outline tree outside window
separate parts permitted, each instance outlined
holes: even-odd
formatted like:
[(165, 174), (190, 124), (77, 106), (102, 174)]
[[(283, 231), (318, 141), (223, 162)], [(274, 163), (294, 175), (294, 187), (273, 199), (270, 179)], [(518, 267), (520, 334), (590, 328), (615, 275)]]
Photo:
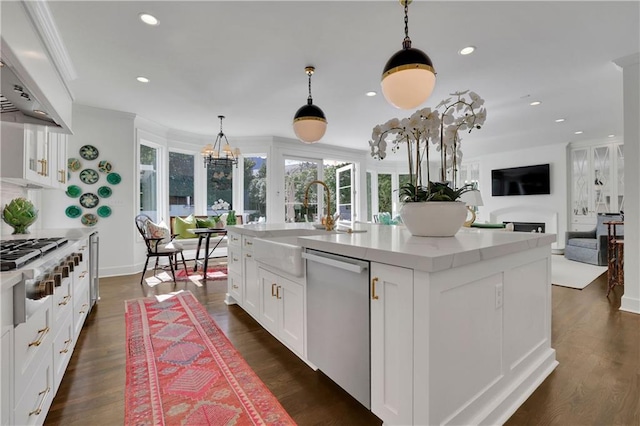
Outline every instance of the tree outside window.
[(158, 149), (141, 143), (139, 154), (140, 161), (139, 168), (139, 193), (140, 205), (139, 207), (140, 213), (148, 215), (152, 220), (157, 222), (159, 217), (158, 194), (158, 158), (159, 156)]
[(174, 152), (169, 152), (169, 194), (170, 216), (186, 216), (194, 213), (194, 155)]
[(244, 157), (244, 209), (247, 216), (248, 222), (256, 222), (261, 217), (266, 219), (267, 177), (267, 160), (266, 156)]

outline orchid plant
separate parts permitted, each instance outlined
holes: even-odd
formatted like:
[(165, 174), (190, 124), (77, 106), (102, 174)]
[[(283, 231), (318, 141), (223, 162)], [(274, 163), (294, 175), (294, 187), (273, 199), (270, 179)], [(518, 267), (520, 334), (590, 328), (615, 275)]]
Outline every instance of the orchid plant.
[[(474, 129), (480, 129), (486, 119), (486, 110), (483, 106), (484, 100), (475, 93), (468, 90), (452, 93), (450, 97), (440, 102), (433, 110), (427, 107), (417, 111), (407, 118), (401, 119), (394, 118), (381, 125), (374, 126), (370, 143), (372, 157), (381, 160), (385, 158), (388, 144), (394, 153), (404, 144), (407, 148), (410, 181), (400, 188), (401, 202), (436, 201), (456, 201), (463, 192), (473, 189), (468, 185), (458, 188), (449, 187), (447, 180), (448, 175), (455, 186), (457, 174), (457, 168), (462, 159), (460, 131), (465, 131), (469, 133)], [(440, 157), (441, 164), (439, 181), (432, 181), (428, 170), (430, 145), (434, 145)], [(423, 161), (427, 164), (425, 177), (422, 169)], [(427, 185), (422, 184), (426, 181)]]

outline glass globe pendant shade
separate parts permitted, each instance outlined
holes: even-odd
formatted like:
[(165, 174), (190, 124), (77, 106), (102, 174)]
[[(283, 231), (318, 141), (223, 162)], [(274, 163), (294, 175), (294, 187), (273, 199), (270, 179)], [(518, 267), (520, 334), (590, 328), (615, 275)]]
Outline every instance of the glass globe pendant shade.
[(430, 59), (425, 53), (418, 49), (409, 47), (404, 48), (393, 55), (386, 64), (383, 71), (381, 84), (383, 94), (386, 100), (395, 107), (401, 109), (413, 109), (425, 102), (432, 93), (435, 86), (436, 77), (433, 65)]
[(324, 136), (327, 126), (327, 122), (324, 114), (322, 110), (308, 101), (308, 104), (301, 107), (295, 114), (293, 122), (293, 127), (297, 138), (303, 142), (309, 144), (317, 142)]

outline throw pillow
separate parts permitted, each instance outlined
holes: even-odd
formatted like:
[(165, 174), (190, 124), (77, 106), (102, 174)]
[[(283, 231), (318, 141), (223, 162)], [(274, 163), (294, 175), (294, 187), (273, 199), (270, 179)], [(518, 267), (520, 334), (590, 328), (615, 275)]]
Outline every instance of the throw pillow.
[(197, 227), (196, 220), (193, 215), (190, 215), (184, 219), (178, 216), (174, 217), (174, 222), (173, 231), (177, 235), (176, 239), (184, 239), (195, 238), (195, 234), (188, 231), (190, 229), (194, 229)]
[(163, 238), (160, 242), (162, 244), (171, 242), (171, 233), (169, 229), (166, 224), (162, 221), (157, 224), (150, 220), (146, 222), (148, 237), (155, 238)]
[(215, 217), (209, 217), (206, 219), (195, 218), (197, 228), (215, 228), (216, 223), (217, 221)]

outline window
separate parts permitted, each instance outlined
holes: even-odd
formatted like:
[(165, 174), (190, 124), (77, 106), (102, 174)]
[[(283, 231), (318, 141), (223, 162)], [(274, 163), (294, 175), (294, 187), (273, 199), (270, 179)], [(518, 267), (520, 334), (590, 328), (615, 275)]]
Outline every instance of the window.
[(194, 213), (195, 209), (194, 204), (194, 155), (175, 152), (169, 152), (169, 196), (170, 216), (186, 216)]
[(139, 154), (139, 181), (140, 213), (148, 215), (153, 221), (157, 222), (161, 216), (161, 209), (159, 204), (161, 199), (160, 192), (159, 181), (160, 149), (150, 143), (140, 141)]
[(244, 211), (247, 215), (247, 222), (256, 222), (261, 218), (266, 219), (267, 178), (267, 156), (253, 156), (244, 158)]
[(372, 176), (372, 172), (366, 172), (366, 207), (367, 211), (366, 215), (367, 221), (371, 222), (373, 219), (373, 205), (372, 203), (373, 199)]
[(348, 221), (355, 220), (356, 214), (355, 210), (353, 209), (354, 205), (355, 186), (354, 183), (354, 164), (348, 164), (341, 167), (336, 168), (335, 173), (336, 187), (336, 210), (340, 214), (339, 219)]
[(308, 204), (308, 208), (304, 210), (303, 205), (305, 190), (311, 181), (318, 179), (319, 169), (319, 161), (309, 160), (285, 159), (285, 222), (302, 222), (306, 220), (312, 221), (314, 217), (324, 206), (323, 198), (318, 199), (316, 190), (312, 187), (309, 192)]
[(233, 176), (233, 168), (236, 166), (223, 167), (218, 166), (214, 167), (207, 167), (206, 173), (207, 183), (207, 215), (218, 215), (225, 212), (218, 209), (214, 210), (212, 206), (221, 200), (229, 204), (229, 209), (233, 209), (232, 202)]
[(392, 214), (392, 178), (391, 174), (378, 174), (378, 213), (385, 212)]

